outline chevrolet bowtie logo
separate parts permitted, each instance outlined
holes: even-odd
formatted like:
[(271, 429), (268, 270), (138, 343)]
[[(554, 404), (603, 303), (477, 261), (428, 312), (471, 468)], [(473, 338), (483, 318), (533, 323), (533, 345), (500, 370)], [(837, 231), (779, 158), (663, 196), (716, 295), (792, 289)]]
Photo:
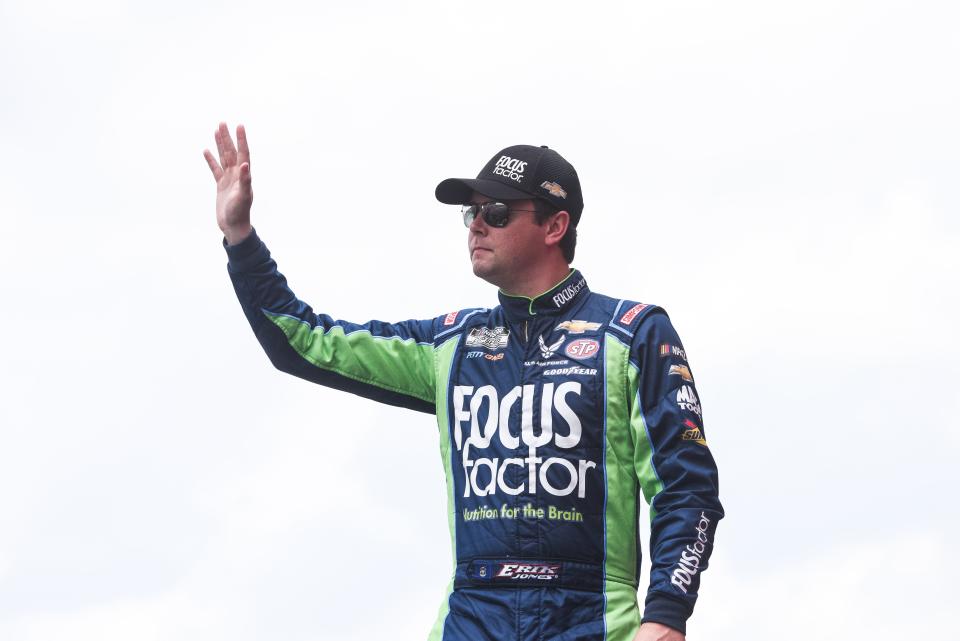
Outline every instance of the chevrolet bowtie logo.
[(566, 199), (567, 193), (561, 186), (554, 182), (544, 181), (540, 186), (548, 191), (551, 195)]
[(586, 331), (594, 331), (600, 328), (601, 324), (596, 322), (591, 322), (580, 320), (572, 320), (568, 321), (565, 321), (556, 326), (556, 330), (565, 330), (572, 334), (580, 334)]

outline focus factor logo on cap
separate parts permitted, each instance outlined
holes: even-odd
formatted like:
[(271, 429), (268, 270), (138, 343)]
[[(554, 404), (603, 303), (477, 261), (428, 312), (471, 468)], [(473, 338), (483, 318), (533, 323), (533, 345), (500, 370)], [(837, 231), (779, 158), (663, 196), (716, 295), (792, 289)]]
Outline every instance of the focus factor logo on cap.
[(523, 177), (523, 173), (528, 163), (524, 161), (505, 155), (501, 155), (497, 161), (493, 170), (493, 174), (505, 177), (517, 182), (522, 182)]

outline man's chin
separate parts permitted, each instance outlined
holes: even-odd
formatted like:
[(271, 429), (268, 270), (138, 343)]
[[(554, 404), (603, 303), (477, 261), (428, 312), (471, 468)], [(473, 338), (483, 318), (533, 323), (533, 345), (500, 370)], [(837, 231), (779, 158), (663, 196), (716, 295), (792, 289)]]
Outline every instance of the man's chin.
[(491, 266), (481, 261), (474, 260), (472, 263), (472, 270), (475, 276), (482, 279), (495, 286), (499, 286), (495, 271)]

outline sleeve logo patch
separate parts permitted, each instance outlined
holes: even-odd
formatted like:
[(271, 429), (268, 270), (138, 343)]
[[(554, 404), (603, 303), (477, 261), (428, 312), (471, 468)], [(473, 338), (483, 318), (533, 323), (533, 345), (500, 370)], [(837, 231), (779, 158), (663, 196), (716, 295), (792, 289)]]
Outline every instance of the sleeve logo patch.
[(690, 419), (686, 419), (683, 424), (684, 430), (682, 433), (682, 440), (687, 441), (692, 441), (703, 446), (707, 446), (707, 443), (703, 436), (701, 429), (694, 423)]
[(687, 358), (684, 349), (678, 346), (667, 344), (661, 344), (659, 348), (659, 353), (661, 357), (676, 356), (687, 362)]
[(671, 577), (671, 583), (686, 595), (701, 566), (707, 547), (710, 543), (708, 533), (711, 520), (702, 511), (696, 529), (696, 539), (682, 551)]
[(453, 325), (456, 321), (459, 312), (452, 312), (447, 314), (443, 322), (443, 326), (449, 326)]
[(639, 303), (626, 312), (621, 318), (619, 322), (624, 325), (628, 325), (645, 309), (650, 306), (647, 304)]
[(693, 388), (688, 385), (683, 385), (678, 391), (676, 397), (676, 401), (680, 409), (692, 412), (702, 418), (702, 412), (700, 402)]
[(679, 375), (685, 381), (689, 382), (693, 382), (693, 378), (688, 366), (679, 364), (675, 364), (670, 366), (669, 370), (668, 375)]

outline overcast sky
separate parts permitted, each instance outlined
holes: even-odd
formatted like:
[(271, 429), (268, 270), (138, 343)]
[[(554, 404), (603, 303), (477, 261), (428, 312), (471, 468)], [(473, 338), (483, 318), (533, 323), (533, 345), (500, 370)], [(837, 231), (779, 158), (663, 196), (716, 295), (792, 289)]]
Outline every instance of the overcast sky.
[(252, 153), (254, 223), (300, 297), (333, 316), (351, 320), (425, 318), (463, 307), (495, 305), (495, 289), (471, 276), (459, 212), (433, 199), (435, 183), (449, 176), (473, 176), (496, 151), (511, 144), (547, 144), (575, 163), (586, 200), (576, 263), (596, 291), (661, 304), (669, 311), (694, 366), (726, 512), (688, 638), (743, 641), (958, 638), (947, 604), (955, 601), (957, 498), (960, 266), (958, 7), (957, 2), (854, 0), (687, 2), (398, 2), (304, 3), (0, 0), (0, 283), (3, 329), (0, 377), (0, 639), (7, 641), (195, 641), (425, 639), (452, 570), (436, 424), (426, 415), (375, 404), (282, 375), (264, 357), (233, 295), (214, 217), (215, 185), (202, 156), (219, 121), (246, 124)]

